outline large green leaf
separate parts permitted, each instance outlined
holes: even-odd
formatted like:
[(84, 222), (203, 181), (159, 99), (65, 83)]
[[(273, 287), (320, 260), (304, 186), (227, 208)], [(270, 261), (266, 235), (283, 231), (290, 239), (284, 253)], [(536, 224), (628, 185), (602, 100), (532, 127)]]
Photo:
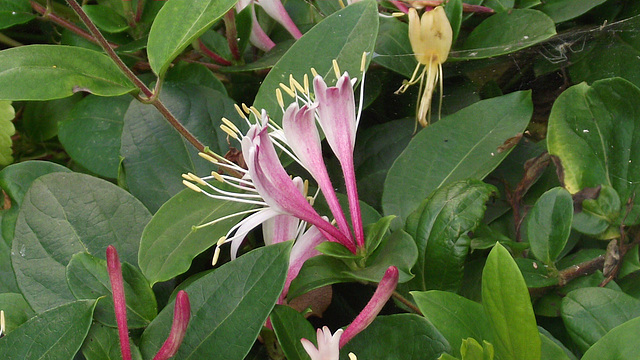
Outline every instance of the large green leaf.
[(444, 118), (419, 132), (412, 140), (390, 169), (385, 180), (382, 206), (385, 215), (397, 215), (403, 220), (418, 207), (421, 202), (437, 188), (453, 182), (470, 178), (481, 179), (494, 170), (512, 149), (501, 151), (501, 146), (509, 139), (523, 132), (530, 120), (533, 109), (529, 92), (517, 92), (500, 97), (481, 101)]
[(590, 348), (585, 353), (581, 360), (638, 360), (637, 335), (640, 331), (640, 318), (635, 318), (624, 323), (612, 329)]
[(640, 301), (620, 291), (597, 287), (577, 289), (571, 292), (562, 300), (561, 313), (563, 320), (569, 334), (582, 351), (586, 351), (609, 331), (627, 321), (640, 316)]
[(0, 0), (0, 29), (11, 27), (11, 26), (27, 22), (36, 17), (35, 16), (30, 5), (29, 0)]
[(464, 55), (456, 59), (478, 59), (496, 56), (514, 52), (528, 47), (545, 40), (556, 34), (555, 25), (552, 19), (540, 11), (528, 9), (512, 9), (508, 11), (501, 12), (486, 19), (472, 31), (466, 39), (462, 48)]
[(105, 55), (95, 51), (77, 47), (53, 45), (28, 45), (0, 51), (0, 100), (49, 100), (67, 97), (81, 91), (103, 96), (113, 96), (125, 94), (134, 91), (135, 87), (120, 71), (113, 61)]
[[(66, 269), (67, 282), (72, 293), (79, 300), (106, 297), (97, 304), (94, 314), (94, 318), (103, 324), (113, 327), (117, 327), (114, 309), (111, 284), (107, 270), (107, 265), (105, 260), (97, 258), (86, 253), (78, 253), (73, 255)], [(127, 312), (127, 323), (130, 328), (145, 328), (157, 314), (156, 298), (148, 282), (138, 269), (127, 263), (123, 263), (121, 268), (123, 277)]]
[(541, 343), (527, 287), (523, 278), (515, 262), (507, 250), (497, 242), (487, 259), (482, 277), (482, 301), (484, 309), (494, 334), (492, 342), (496, 351), (496, 357), (501, 359), (540, 360)]
[[(146, 227), (142, 235), (139, 254), (139, 261), (142, 271), (152, 284), (170, 279), (185, 272), (190, 266), (193, 258), (216, 243), (218, 239), (226, 234), (230, 228), (240, 221), (241, 217), (231, 218), (203, 228), (195, 229), (194, 227), (234, 213), (249, 209), (252, 205), (209, 198), (203, 194), (195, 192), (189, 189), (185, 189), (172, 198), (160, 208)], [(228, 191), (230, 187), (220, 186)]]
[(407, 23), (395, 18), (381, 18), (379, 34), (375, 44), (376, 55), (372, 61), (404, 76), (410, 78), (418, 62), (413, 55), (413, 51), (408, 36), (408, 27)]
[[(573, 194), (585, 188), (603, 185), (612, 186), (616, 191), (623, 206), (635, 193), (640, 181), (640, 119), (640, 104), (633, 99), (640, 98), (640, 89), (624, 79), (614, 78), (594, 82), (591, 86), (583, 83), (574, 86), (565, 91), (555, 102), (549, 118), (548, 145), (550, 154), (557, 156), (561, 159), (565, 187)], [(629, 223), (637, 223), (639, 215), (634, 213), (625, 220)]]
[(106, 32), (113, 33), (123, 32), (129, 28), (127, 20), (110, 7), (101, 5), (84, 5), (83, 9), (98, 28)]
[(537, 259), (550, 265), (556, 260), (564, 248), (566, 244), (570, 234), (573, 215), (573, 200), (568, 191), (560, 187), (556, 187), (546, 192), (538, 199), (533, 207), (527, 215), (525, 222), (525, 226), (530, 247), (533, 254)]
[(2, 293), (0, 296), (0, 309), (4, 311), (5, 315), (5, 333), (9, 333), (24, 323), (36, 314), (33, 311), (29, 306), (21, 294), (13, 293)]
[(273, 328), (284, 353), (288, 360), (311, 360), (308, 354), (304, 349), (300, 340), (303, 338), (312, 341), (315, 345), (316, 341), (316, 332), (313, 327), (304, 317), (304, 316), (294, 309), (288, 306), (276, 305), (271, 314), (270, 318)]
[[(157, 75), (163, 76), (171, 63), (186, 47), (209, 28), (235, 4), (236, 0), (172, 0), (162, 7), (151, 26), (147, 48), (150, 66)], [(178, 13), (180, 21), (175, 21)]]
[[(310, 67), (314, 67), (329, 85), (336, 81), (332, 66), (332, 60), (336, 60), (342, 71), (346, 71), (353, 77), (360, 77), (360, 66), (363, 52), (372, 52), (374, 47), (378, 28), (378, 16), (376, 1), (366, 0), (351, 5), (329, 16), (302, 36), (287, 52), (271, 70), (263, 82), (256, 96), (254, 105), (257, 109), (266, 109), (272, 119), (280, 124), (282, 112), (277, 102), (275, 90), (279, 88), (280, 83), (289, 84), (289, 75), (301, 82), (305, 73), (311, 76)], [(286, 102), (292, 99), (287, 97)]]
[(86, 97), (76, 104), (66, 120), (58, 124), (58, 138), (71, 158), (89, 170), (101, 176), (112, 178), (116, 178), (118, 173), (119, 160), (118, 153), (121, 145), (120, 141), (124, 120), (124, 115), (132, 100), (131, 96), (110, 97), (106, 98), (91, 95)]
[(607, 0), (585, 0), (576, 2), (572, 0), (546, 0), (539, 10), (543, 12), (553, 19), (554, 22), (557, 23), (572, 19), (581, 15), (593, 8), (605, 2)]
[(58, 133), (58, 123), (67, 120), (73, 108), (82, 98), (82, 94), (77, 93), (72, 96), (64, 98), (47, 101), (40, 101), (26, 102), (24, 108), (22, 119), (26, 134), (32, 139), (39, 142), (54, 138)]
[[(212, 164), (197, 155), (197, 150), (175, 130), (152, 105), (133, 102), (126, 112), (120, 154), (124, 158), (123, 162), (127, 185), (130, 191), (154, 213), (162, 204), (183, 189), (181, 174), (190, 172), (204, 176), (217, 169)], [(232, 120), (239, 128), (243, 129), (242, 122), (234, 107), (231, 99), (212, 89), (192, 84), (174, 84), (166, 82), (159, 97), (176, 118), (201, 142), (215, 152), (224, 155), (227, 150), (227, 134), (219, 128), (222, 116)], [(236, 142), (233, 146), (240, 147)]]
[(451, 346), (452, 355), (460, 356), (460, 349), (463, 339), (469, 338), (473, 338), (479, 341), (486, 340), (491, 341), (491, 330), (487, 319), (481, 304), (465, 298), (459, 295), (449, 292), (434, 290), (423, 292), (413, 292), (411, 293), (419, 309), (428, 320), (437, 327), (440, 332), (447, 340)]
[(405, 230), (415, 239), (418, 249), (418, 259), (412, 271), (415, 275), (414, 279), (402, 287), (412, 290), (436, 290), (457, 291), (462, 281), (465, 261), (469, 250), (470, 239), (468, 233), (474, 230), (483, 218), (487, 202), (492, 193), (496, 193), (496, 188), (477, 180), (467, 180), (452, 183), (439, 188), (428, 197), (415, 212), (409, 216), (405, 225)]
[[(242, 359), (249, 351), (283, 288), (288, 266), (289, 252), (292, 244), (288, 242), (256, 249), (238, 258), (203, 276), (183, 288), (189, 295), (192, 316), (182, 344), (173, 359), (177, 360), (214, 358), (225, 360), (233, 360)], [(156, 318), (143, 333), (140, 344), (142, 353), (145, 358), (151, 358), (160, 348), (169, 333), (173, 314), (173, 306), (167, 306)]]
[(0, 359), (30, 359), (67, 360), (72, 359), (81, 346), (86, 335), (90, 328), (93, 310), (96, 302), (84, 300), (74, 302), (60, 306), (35, 316), (12, 332), (0, 339)]
[(379, 316), (363, 331), (356, 336), (342, 348), (340, 359), (348, 360), (347, 354), (352, 351), (360, 359), (393, 360), (436, 360), (442, 353), (451, 351), (447, 341), (429, 321), (415, 314), (397, 314), (388, 316)]
[(65, 268), (75, 253), (86, 252), (104, 259), (107, 245), (114, 245), (118, 250), (122, 260), (131, 264), (137, 264), (139, 240), (144, 226), (151, 218), (147, 209), (135, 198), (120, 188), (103, 180), (77, 173), (53, 173), (41, 177), (35, 180), (27, 192), (20, 208), (12, 249), (12, 263), (20, 290), (34, 310), (40, 312), (55, 306), (75, 300), (66, 281)]
[[(104, 326), (99, 323), (94, 323), (91, 327), (83, 344), (81, 350), (86, 360), (122, 360), (120, 344), (119, 340), (118, 329)], [(130, 346), (132, 358), (134, 360), (143, 360), (139, 350), (132, 340), (130, 340)]]

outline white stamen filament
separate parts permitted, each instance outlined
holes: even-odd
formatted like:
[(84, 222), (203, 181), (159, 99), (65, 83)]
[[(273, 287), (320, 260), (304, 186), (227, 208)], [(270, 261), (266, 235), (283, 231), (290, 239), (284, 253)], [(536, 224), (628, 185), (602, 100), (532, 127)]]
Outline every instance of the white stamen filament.
[(252, 200), (247, 200), (236, 197), (230, 196), (223, 196), (215, 195), (201, 189), (199, 191), (211, 198), (227, 201), (244, 203), (257, 205), (262, 206), (267, 206), (269, 205), (265, 202), (256, 201)]
[[(237, 216), (244, 215), (257, 212), (263, 209), (261, 208), (255, 208), (248, 210), (239, 212), (215, 219), (209, 222), (195, 226), (194, 225), (193, 229), (197, 230), (217, 223)], [(226, 241), (226, 237), (222, 237), (222, 242), (223, 244), (225, 239)], [(219, 238), (218, 243), (220, 243), (220, 239)]]

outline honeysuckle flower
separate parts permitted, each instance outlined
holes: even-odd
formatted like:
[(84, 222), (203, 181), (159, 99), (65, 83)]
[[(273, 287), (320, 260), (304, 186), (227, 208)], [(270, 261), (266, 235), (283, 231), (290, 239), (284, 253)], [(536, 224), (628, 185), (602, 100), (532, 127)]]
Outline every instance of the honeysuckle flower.
[[(334, 69), (338, 79), (336, 87), (328, 87), (322, 78), (316, 75), (314, 82), (315, 94), (310, 94), (308, 78), (304, 76), (304, 86), (290, 77), (290, 87), (279, 85), (296, 100), (285, 110), (281, 90), (276, 91), (277, 99), (284, 112), (283, 128), (271, 122), (265, 111), (260, 112), (245, 105), (235, 107), (250, 127), (245, 135), (229, 120), (223, 119), (222, 129), (241, 143), (243, 155), (247, 170), (216, 154), (199, 154), (204, 158), (225, 169), (241, 175), (240, 178), (215, 172), (209, 176), (201, 178), (193, 174), (184, 174), (184, 184), (190, 188), (213, 198), (252, 204), (255, 208), (218, 219), (198, 227), (211, 225), (234, 216), (249, 215), (237, 224), (218, 242), (214, 258), (214, 263), (222, 243), (231, 242), (231, 257), (235, 258), (239, 247), (246, 235), (253, 229), (266, 222), (268, 226), (275, 217), (283, 215), (292, 216), (316, 228), (308, 234), (318, 232), (326, 240), (340, 243), (355, 254), (359, 248), (364, 248), (364, 238), (353, 165), (353, 150), (361, 106), (356, 113), (353, 91), (354, 80), (345, 73), (342, 77), (334, 60)], [(315, 211), (309, 201), (304, 183), (301, 178), (290, 178), (281, 164), (274, 146), (278, 147), (308, 170), (318, 183), (338, 224), (337, 228)], [(320, 124), (343, 168), (355, 237), (351, 235), (350, 227), (339, 204), (322, 158), (320, 139), (315, 123), (316, 119)], [(294, 225), (283, 221), (275, 230), (283, 233), (289, 241)], [(221, 181), (235, 188), (237, 192), (223, 190), (211, 184), (210, 180)], [(298, 240), (312, 238), (317, 240), (318, 236), (297, 236)], [(362, 104), (363, 91), (361, 87), (359, 104)], [(323, 117), (338, 117), (335, 119), (323, 119)], [(366, 59), (363, 55), (362, 70)]]
[(263, 30), (258, 21), (253, 6), (256, 4), (262, 7), (267, 14), (283, 26), (295, 39), (299, 39), (302, 35), (297, 27), (290, 17), (280, 0), (239, 0), (236, 6), (236, 10), (239, 12), (248, 6), (252, 6), (252, 30), (250, 36), (250, 42), (255, 46), (264, 51), (269, 51), (276, 45)]
[[(121, 265), (115, 246), (109, 245), (106, 251), (107, 269), (111, 285), (116, 321), (118, 330), (121, 353), (123, 360), (132, 360), (129, 339), (126, 309), (126, 303)], [(190, 304), (188, 296), (186, 292), (181, 289), (176, 296), (173, 321), (169, 336), (152, 360), (167, 360), (176, 354), (184, 338), (190, 319)]]
[(328, 327), (325, 326), (321, 329), (317, 329), (317, 341), (318, 347), (316, 348), (311, 341), (303, 338), (301, 342), (306, 352), (308, 353), (312, 360), (338, 360), (339, 358), (340, 341), (343, 331), (342, 329), (337, 330), (333, 335)]
[(396, 93), (402, 93), (411, 85), (420, 82), (419, 102), (416, 114), (416, 119), (424, 128), (429, 124), (430, 108), (433, 93), (436, 83), (440, 82), (440, 96), (442, 96), (442, 65), (447, 59), (452, 44), (453, 32), (443, 7), (439, 6), (430, 11), (426, 11), (420, 18), (414, 8), (409, 9), (409, 39), (418, 64), (410, 80), (406, 81)]

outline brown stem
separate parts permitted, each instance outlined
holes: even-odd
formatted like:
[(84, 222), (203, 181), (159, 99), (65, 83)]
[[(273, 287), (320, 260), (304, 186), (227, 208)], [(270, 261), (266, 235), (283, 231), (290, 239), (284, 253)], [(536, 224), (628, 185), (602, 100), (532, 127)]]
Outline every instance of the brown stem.
[(237, 38), (237, 32), (235, 20), (235, 11), (232, 7), (225, 15), (223, 19), (225, 26), (225, 33), (228, 43), (229, 48), (235, 60), (240, 60), (241, 56), (238, 45)]
[(570, 267), (561, 271), (560, 270), (558, 274), (559, 282), (559, 286), (563, 286), (572, 280), (579, 277), (589, 275), (593, 273), (598, 270), (602, 270), (603, 264), (604, 266), (605, 256), (601, 255), (595, 258)]
[(204, 66), (212, 70), (218, 70), (222, 67), (219, 65), (213, 64), (195, 60), (184, 58), (180, 60), (183, 61), (190, 63), (199, 64)]
[(424, 316), (418, 307), (411, 302), (396, 291), (392, 292), (392, 297), (407, 307), (415, 313), (419, 315)]
[(191, 143), (194, 147), (200, 151), (204, 151), (204, 145), (197, 140), (173, 115), (170, 111), (144, 83), (129, 69), (110, 46), (104, 37), (83, 10), (76, 0), (67, 0), (67, 2), (77, 14), (107, 54), (116, 64), (120, 69), (133, 83), (143, 94), (146, 98), (138, 98), (143, 102), (152, 104), (181, 135)]
[[(42, 15), (42, 18), (49, 20), (58, 25), (71, 31), (81, 37), (96, 44), (100, 45), (99, 41), (91, 35), (71, 22), (61, 17), (54, 13), (49, 9), (40, 4), (33, 0), (31, 0), (30, 3), (32, 8), (37, 12)], [(114, 48), (118, 47), (118, 45), (113, 43), (108, 42), (109, 47)]]

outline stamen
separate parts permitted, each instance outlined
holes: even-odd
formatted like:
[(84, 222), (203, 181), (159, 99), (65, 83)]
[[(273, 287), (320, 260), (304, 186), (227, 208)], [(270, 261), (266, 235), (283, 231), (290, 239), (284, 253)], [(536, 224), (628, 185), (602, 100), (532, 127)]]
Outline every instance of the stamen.
[(224, 117), (221, 118), (222, 122), (228, 126), (230, 128), (236, 133), (240, 134), (241, 132), (237, 127), (236, 125), (226, 118)]
[(197, 192), (201, 193), (202, 191), (203, 190), (194, 184), (186, 180), (184, 180), (182, 181), (185, 186), (194, 191)]
[(292, 89), (288, 88), (285, 84), (281, 83), (278, 85), (290, 96), (294, 98), (296, 98), (296, 94), (294, 93)]
[(340, 69), (336, 60), (337, 59), (333, 59), (332, 61), (333, 69), (337, 80), (338, 78), (339, 80), (341, 74)]
[(393, 17), (400, 17), (405, 16), (405, 13), (401, 12), (395, 12), (390, 15)]
[(261, 119), (261, 113), (258, 109), (253, 106), (252, 105), (249, 109), (254, 115), (257, 119)]
[(311, 206), (313, 206), (315, 201), (315, 198), (311, 196), (307, 196), (307, 200)]
[(219, 126), (223, 131), (233, 138), (237, 140), (241, 140), (240, 139), (236, 133), (230, 128), (224, 124), (223, 124)]
[(244, 103), (242, 103), (242, 108), (247, 115), (251, 114), (251, 112), (248, 106)]
[(205, 153), (201, 152), (199, 152), (198, 155), (204, 159), (214, 164), (218, 164), (220, 162), (213, 157)]
[(220, 247), (224, 242), (226, 240), (226, 236), (222, 236), (218, 241), (217, 244), (212, 261), (212, 266), (215, 266), (219, 258), (220, 252)]
[(208, 186), (208, 184), (203, 180), (199, 177), (192, 173), (188, 173), (187, 176), (189, 176), (191, 180), (192, 180), (196, 182), (201, 185), (206, 186)]
[(309, 94), (310, 93), (309, 88), (309, 82), (308, 75), (305, 73), (303, 77), (304, 89), (305, 90), (304, 92), (305, 94)]
[(276, 96), (278, 103), (281, 108), (284, 108), (284, 103), (281, 90), (280, 89), (276, 89)]
[(0, 338), (4, 336), (5, 332), (5, 318), (4, 311), (2, 310), (0, 310)]
[(211, 173), (211, 177), (212, 176), (218, 181), (223, 183), (225, 182), (221, 175), (218, 173), (214, 171), (212, 171)]
[(352, 360), (357, 360), (357, 358), (355, 354), (351, 352), (348, 355), (349, 359)]
[(185, 180), (191, 180), (191, 177), (188, 175), (183, 173), (182, 175), (181, 173), (182, 178)]
[(306, 196), (308, 195), (309, 185), (309, 181), (306, 179), (305, 178), (303, 185), (303, 196), (307, 197)]
[(366, 71), (365, 70), (367, 55), (367, 53), (365, 52), (363, 52), (361, 61), (360, 70), (362, 72)]
[(241, 117), (246, 120), (246, 116), (242, 110), (238, 105), (234, 103), (234, 106), (236, 110)]
[(341, 0), (339, 0), (339, 4), (341, 8), (345, 8), (345, 5), (343, 1)]
[(310, 70), (314, 78), (318, 76), (319, 75), (315, 69), (316, 68), (311, 67)]
[(290, 87), (293, 88), (295, 87), (296, 89), (304, 94), (306, 94), (305, 90), (300, 83), (296, 80), (295, 79), (291, 73), (290, 76), (290, 80), (289, 78), (290, 83)]

